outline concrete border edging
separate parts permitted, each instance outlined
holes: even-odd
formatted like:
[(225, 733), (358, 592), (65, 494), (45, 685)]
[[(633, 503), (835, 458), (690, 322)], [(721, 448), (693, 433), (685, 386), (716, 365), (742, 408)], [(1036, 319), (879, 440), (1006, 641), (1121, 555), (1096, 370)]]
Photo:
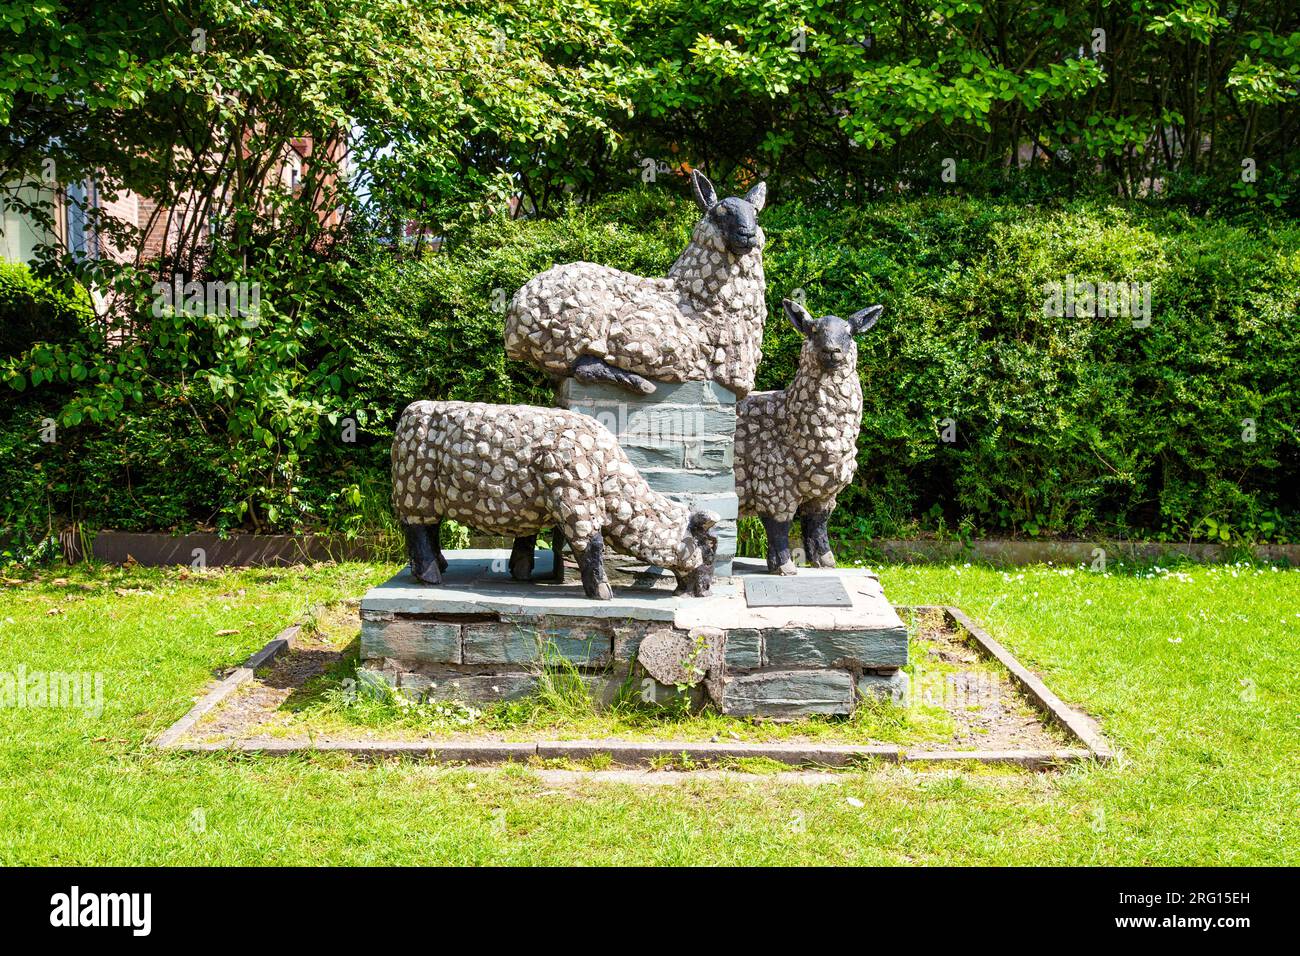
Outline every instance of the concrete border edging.
[(1221, 544), (1205, 542), (1164, 542), (1141, 540), (1114, 540), (1100, 537), (1092, 540), (1030, 540), (1010, 538), (985, 538), (966, 541), (931, 539), (878, 539), (858, 542), (879, 553), (889, 563), (946, 563), (972, 561), (998, 566), (1020, 566), (1051, 563), (1062, 565), (1090, 564), (1098, 557), (1096, 550), (1104, 551), (1106, 562), (1120, 560), (1142, 563), (1166, 560), (1188, 560), (1200, 563), (1223, 563), (1248, 549), (1258, 561), (1286, 561), (1293, 565), (1300, 565), (1300, 544), (1260, 544), (1235, 548)]
[(1068, 706), (1044, 684), (1042, 680), (1030, 672), (1002, 645), (957, 607), (943, 606), (943, 612), (949, 621), (967, 631), (986, 653), (1006, 668), (1015, 682), (1046, 716), (1081, 742), (1100, 761), (1109, 761), (1115, 757), (1113, 749), (1102, 733), (1096, 721)]
[(964, 763), (1010, 766), (1041, 770), (1083, 761), (1109, 762), (1117, 756), (1095, 721), (1067, 706), (1005, 648), (960, 609), (944, 605), (902, 605), (897, 611), (941, 612), (950, 623), (970, 633), (982, 652), (1005, 666), (1014, 681), (1042, 714), (1083, 746), (1046, 750), (1006, 751), (922, 750), (892, 745), (817, 743), (723, 743), (692, 741), (559, 740), (528, 742), (474, 741), (263, 741), (181, 742), (181, 738), (242, 685), (252, 680), (256, 670), (289, 648), (300, 626), (288, 627), (223, 680), (153, 742), (155, 748), (187, 753), (240, 753), (279, 756), (315, 753), (344, 753), (363, 759), (408, 758), (450, 763), (489, 764), (554, 759), (582, 760), (604, 755), (619, 766), (643, 767), (680, 757), (693, 763), (710, 764), (745, 758), (761, 758), (792, 766), (843, 768), (870, 761), (898, 764), (960, 765)]
[[(195, 549), (201, 549), (206, 567), (239, 566), (278, 566), (329, 560), (374, 560), (396, 554), (395, 547), (372, 536), (353, 539), (327, 535), (234, 534), (224, 537), (202, 531), (176, 535), (160, 532), (126, 532), (103, 530), (79, 536), (66, 531), (59, 536), (66, 560), (73, 564), (88, 555), (105, 563), (122, 564), (129, 558), (144, 566), (192, 565)], [(1005, 566), (1048, 563), (1087, 564), (1095, 560), (1094, 549), (1104, 549), (1108, 561), (1118, 559), (1145, 562), (1173, 558), (1205, 563), (1223, 562), (1245, 550), (1214, 543), (1160, 542), (1137, 540), (1023, 540), (1008, 537), (966, 540), (916, 539), (871, 539), (843, 543), (879, 552), (886, 561), (900, 563), (934, 563), (976, 561)], [(1258, 560), (1281, 560), (1300, 566), (1300, 544), (1258, 544), (1249, 549)], [(510, 539), (473, 535), (470, 547), (510, 547)]]
[(288, 649), (300, 629), (300, 625), (292, 625), (284, 630), (224, 678), (184, 715), (155, 740), (154, 746), (165, 749), (177, 748), (179, 739), (242, 685), (252, 680), (257, 669), (263, 666)]

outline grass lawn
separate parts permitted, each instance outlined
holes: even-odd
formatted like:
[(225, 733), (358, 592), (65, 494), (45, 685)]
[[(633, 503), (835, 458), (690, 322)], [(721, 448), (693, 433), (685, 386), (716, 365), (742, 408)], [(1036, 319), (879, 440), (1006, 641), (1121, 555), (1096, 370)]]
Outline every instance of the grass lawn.
[(813, 786), (774, 784), (770, 777), (646, 787), (590, 781), (556, 788), (523, 766), (490, 773), (406, 763), (366, 765), (335, 756), (296, 759), (156, 754), (144, 743), (184, 713), (216, 667), (236, 664), (306, 609), (386, 578), (392, 567), (357, 564), (274, 571), (186, 572), (84, 567), (43, 572), (38, 581), (0, 586), (0, 680), (17, 672), (95, 672), (103, 674), (103, 713), (63, 708), (0, 707), (0, 864), (604, 863), (645, 864), (913, 863), (1100, 864), (1295, 864), (1300, 861), (1300, 698), (1296, 677), (1300, 638), (1300, 571), (1220, 566), (1103, 575), (1073, 568), (885, 567), (881, 579), (895, 604), (954, 603), (982, 622), (1064, 699), (1097, 716), (1124, 759), (1106, 768), (1081, 767), (1060, 773), (916, 771), (898, 766), (845, 774), (841, 783)]

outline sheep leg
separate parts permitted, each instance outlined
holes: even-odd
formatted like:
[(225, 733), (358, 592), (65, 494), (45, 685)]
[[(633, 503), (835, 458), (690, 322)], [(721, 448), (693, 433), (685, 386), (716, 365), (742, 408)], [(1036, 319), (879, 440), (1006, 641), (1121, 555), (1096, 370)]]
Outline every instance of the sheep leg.
[(432, 585), (440, 585), (442, 581), (438, 555), (432, 543), (437, 540), (438, 524), (428, 525), (402, 523), (407, 553), (413, 575), (421, 582)]
[(585, 595), (589, 598), (600, 600), (611, 600), (613, 595), (606, 574), (603, 555), (604, 549), (603, 538), (599, 531), (593, 531), (581, 551), (577, 556)]
[(767, 536), (767, 564), (769, 573), (788, 575), (798, 573), (791, 557), (789, 538), (791, 519), (780, 520), (767, 516), (759, 516)]
[(536, 535), (514, 538), (509, 564), (509, 570), (512, 578), (519, 581), (528, 581), (531, 577), (535, 564), (534, 554), (536, 543)]
[(551, 580), (556, 583), (563, 583), (565, 578), (564, 556), (565, 536), (562, 527), (558, 525), (552, 529), (551, 541), (553, 566)]
[(441, 522), (428, 526), (428, 537), (433, 551), (437, 566), (440, 572), (445, 573), (448, 568), (448, 562), (443, 553), (441, 547), (440, 532)]
[(625, 390), (641, 394), (652, 394), (655, 390), (656, 386), (648, 380), (639, 375), (614, 367), (593, 355), (583, 355), (576, 360), (572, 369), (572, 376), (579, 381), (589, 384), (610, 384)]
[(817, 549), (815, 537), (816, 531), (815, 518), (811, 513), (800, 510), (799, 515), (804, 559), (811, 564), (815, 564)]
[(828, 525), (829, 511), (810, 511), (801, 515), (801, 523), (803, 531), (805, 554), (810, 566), (830, 568), (836, 567), (836, 561), (829, 540)]

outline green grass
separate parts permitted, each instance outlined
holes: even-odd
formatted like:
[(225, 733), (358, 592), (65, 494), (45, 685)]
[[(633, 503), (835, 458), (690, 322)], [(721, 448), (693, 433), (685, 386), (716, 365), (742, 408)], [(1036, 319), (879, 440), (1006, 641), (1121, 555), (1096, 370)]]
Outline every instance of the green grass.
[(0, 671), (99, 671), (105, 680), (103, 713), (57, 708), (0, 709), (0, 864), (579, 863), (668, 864), (966, 863), (1051, 864), (1294, 864), (1299, 862), (1300, 716), (1295, 667), (1300, 643), (1300, 572), (1223, 567), (1104, 576), (1081, 570), (887, 567), (881, 576), (894, 603), (956, 603), (982, 622), (1061, 696), (1097, 715), (1124, 758), (1108, 767), (1082, 766), (1056, 774), (868, 769), (821, 786), (781, 785), (762, 772), (743, 779), (642, 787), (592, 781), (555, 787), (524, 766), (489, 772), (397, 762), (371, 766), (335, 756), (290, 759), (156, 754), (144, 742), (183, 714), (216, 667), (235, 665), (297, 615), (388, 576), (389, 566), (344, 565), (279, 571), (211, 572), (201, 576), (142, 570), (76, 569), (43, 575), (41, 583), (0, 587)]

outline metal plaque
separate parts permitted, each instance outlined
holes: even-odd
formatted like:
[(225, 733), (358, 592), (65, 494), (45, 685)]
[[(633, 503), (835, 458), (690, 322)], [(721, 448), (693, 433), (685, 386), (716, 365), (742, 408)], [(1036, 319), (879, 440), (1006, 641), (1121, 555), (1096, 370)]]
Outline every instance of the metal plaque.
[(747, 575), (743, 577), (747, 607), (782, 606), (820, 606), (843, 607), (851, 606), (852, 601), (841, 580), (837, 577), (821, 576), (769, 576)]

